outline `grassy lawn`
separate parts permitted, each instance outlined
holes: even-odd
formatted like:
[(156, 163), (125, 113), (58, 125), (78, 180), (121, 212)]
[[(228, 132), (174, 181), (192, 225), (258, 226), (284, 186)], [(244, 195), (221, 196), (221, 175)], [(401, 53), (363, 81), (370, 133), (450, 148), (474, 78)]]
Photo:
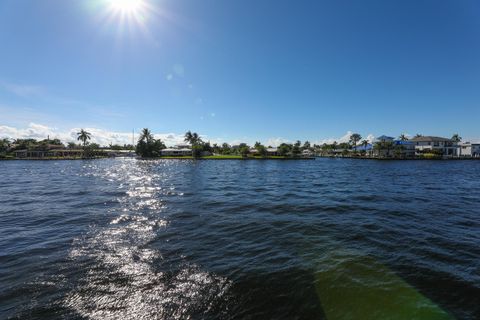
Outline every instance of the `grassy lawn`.
[(158, 159), (193, 159), (193, 157), (191, 156), (164, 156), (157, 158)]
[[(282, 156), (267, 156), (269, 157), (253, 156), (243, 157), (240, 155), (214, 155), (210, 156), (205, 156), (197, 159), (200, 160), (258, 160), (291, 159), (295, 160), (299, 159), (305, 159), (303, 158), (294, 158)], [(195, 159), (191, 156), (161, 156), (163, 157), (155, 158), (156, 159)]]
[(239, 155), (215, 155), (211, 156), (206, 156), (201, 158), (204, 159), (214, 159), (218, 160), (231, 159), (243, 159), (243, 157)]

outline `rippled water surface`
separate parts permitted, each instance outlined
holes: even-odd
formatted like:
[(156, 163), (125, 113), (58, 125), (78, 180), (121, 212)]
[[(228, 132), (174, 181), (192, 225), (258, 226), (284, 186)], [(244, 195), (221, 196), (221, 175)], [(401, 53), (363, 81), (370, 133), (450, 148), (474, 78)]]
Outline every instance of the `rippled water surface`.
[(480, 319), (480, 161), (402, 161), (394, 162), (324, 159), (312, 161), (184, 161), (171, 160), (144, 161), (127, 159), (121, 160), (71, 161), (0, 161), (0, 318), (37, 319), (420, 319)]

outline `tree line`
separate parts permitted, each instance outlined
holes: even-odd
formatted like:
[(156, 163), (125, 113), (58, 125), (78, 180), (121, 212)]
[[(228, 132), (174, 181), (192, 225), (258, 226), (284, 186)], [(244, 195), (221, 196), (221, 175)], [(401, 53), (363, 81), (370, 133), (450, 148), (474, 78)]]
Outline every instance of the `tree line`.
[[(82, 149), (86, 152), (102, 148), (96, 143), (90, 143), (92, 135), (82, 128), (77, 134), (77, 140), (81, 143), (69, 142), (65, 145), (58, 139), (46, 139), (42, 140), (30, 139), (0, 139), (0, 153), (10, 152), (23, 149), (32, 150), (46, 150), (52, 146), (58, 146), (59, 148), (78, 149)], [(364, 146), (360, 153), (365, 153), (370, 143), (366, 138), (362, 140), (362, 136), (358, 133), (354, 133), (350, 135), (348, 142), (337, 143), (336, 141), (330, 144), (326, 143), (319, 145), (315, 144), (311, 145), (309, 141), (302, 142), (298, 140), (294, 143), (282, 143), (277, 148), (277, 154), (280, 156), (290, 156), (295, 157), (299, 156), (306, 150), (318, 154), (341, 150), (343, 153), (347, 154), (351, 152), (358, 153), (358, 146)], [(261, 156), (266, 157), (271, 146), (266, 146), (259, 142), (255, 142), (253, 146), (243, 143), (234, 146), (227, 143), (217, 144), (203, 141), (199, 134), (195, 132), (187, 131), (184, 136), (184, 142), (191, 144), (193, 157), (200, 157), (204, 154), (235, 155), (239, 155), (246, 157), (251, 153), (251, 149), (255, 149), (257, 154)], [(162, 155), (161, 151), (167, 147), (161, 139), (156, 139), (152, 133), (148, 128), (144, 128), (141, 132), (136, 146), (135, 147), (136, 153), (142, 157), (149, 158), (159, 157)], [(404, 147), (387, 140), (385, 141), (378, 141), (372, 145), (373, 150), (385, 150), (388, 152), (393, 151), (399, 154), (403, 151)], [(133, 150), (135, 146), (124, 144), (126, 145), (110, 145), (108, 148), (115, 150)], [(462, 139), (458, 134), (454, 134), (450, 140), (459, 143)], [(409, 141), (408, 137), (403, 133), (397, 139), (401, 141)], [(422, 137), (420, 133), (414, 137)]]
[(96, 150), (104, 148), (115, 150), (133, 150), (135, 146), (127, 144), (121, 145), (115, 144), (111, 144), (107, 147), (102, 147), (96, 143), (90, 142), (92, 135), (82, 128), (77, 134), (77, 140), (79, 143), (71, 142), (63, 143), (59, 138), (38, 140), (32, 138), (20, 139), (12, 139), (4, 138), (0, 139), (0, 153), (13, 152), (19, 150), (31, 150), (46, 151), (52, 148), (64, 148), (72, 150), (78, 149), (89, 150)]

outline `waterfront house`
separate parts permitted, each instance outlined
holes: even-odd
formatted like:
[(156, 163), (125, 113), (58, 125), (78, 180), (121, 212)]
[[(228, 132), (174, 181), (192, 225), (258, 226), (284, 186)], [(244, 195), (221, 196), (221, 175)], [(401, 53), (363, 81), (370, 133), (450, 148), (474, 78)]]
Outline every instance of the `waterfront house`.
[(259, 151), (255, 148), (251, 148), (249, 151), (249, 154), (253, 156), (258, 156), (260, 155)]
[(415, 143), (409, 140), (395, 140), (393, 141), (394, 147), (394, 152), (395, 152), (405, 158), (413, 158), (415, 155), (416, 151), (415, 147)]
[(302, 151), (302, 156), (305, 157), (312, 157), (314, 156), (314, 152), (310, 151), (312, 150), (306, 149)]
[(354, 151), (361, 152), (368, 152), (372, 151), (373, 147), (373, 145), (369, 143), (369, 144), (365, 145), (367, 146), (363, 145), (363, 144), (352, 147), (353, 152)]
[(276, 148), (267, 148), (267, 155), (270, 156), (277, 156), (278, 154), (278, 149)]
[(187, 144), (178, 144), (171, 148), (162, 149), (161, 151), (161, 155), (164, 156), (172, 156), (176, 157), (183, 156), (192, 156), (192, 149), (191, 145)]
[(420, 155), (426, 153), (437, 153), (446, 156), (458, 156), (458, 147), (457, 143), (450, 139), (441, 137), (429, 136), (421, 136), (410, 139), (410, 141), (414, 143), (415, 149), (415, 154)]
[(161, 151), (161, 155), (164, 156), (192, 156), (192, 149), (186, 148), (179, 149), (175, 148), (167, 148), (162, 150)]
[(458, 144), (458, 156), (463, 157), (476, 157), (474, 158), (480, 157), (480, 143), (474, 143), (467, 142), (463, 143)]
[(35, 159), (58, 158), (82, 158), (84, 155), (84, 151), (80, 149), (75, 150), (73, 149), (61, 149), (39, 150), (34, 150), (25, 149), (21, 150), (14, 150), (15, 158), (20, 159)]
[[(278, 155), (278, 149), (276, 148), (266, 148), (266, 156), (274, 156)], [(251, 148), (249, 151), (249, 154), (253, 156), (260, 156), (260, 155), (259, 151), (255, 148)]]

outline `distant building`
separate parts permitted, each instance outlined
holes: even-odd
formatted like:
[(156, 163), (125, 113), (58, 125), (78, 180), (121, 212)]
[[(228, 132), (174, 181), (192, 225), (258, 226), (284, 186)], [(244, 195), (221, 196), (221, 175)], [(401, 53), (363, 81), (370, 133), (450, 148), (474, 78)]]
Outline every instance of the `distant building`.
[(399, 140), (389, 136), (383, 135), (375, 139), (374, 144), (373, 150), (371, 150), (371, 154), (377, 157), (392, 158), (390, 157), (401, 158), (413, 158), (415, 155), (415, 145), (412, 141), (406, 140)]
[(480, 157), (480, 143), (474, 143), (467, 142), (463, 143), (458, 144), (458, 156), (463, 157)]
[(413, 142), (415, 147), (415, 154), (418, 155), (425, 153), (429, 151), (436, 152), (446, 156), (458, 156), (458, 147), (457, 143), (450, 139), (441, 137), (429, 136), (421, 136), (413, 138), (409, 141)]
[[(394, 143), (394, 148), (397, 147), (397, 149), (404, 157), (410, 158), (415, 156), (416, 151), (415, 147), (415, 143), (409, 140), (404, 140), (406, 141), (400, 140), (394, 140), (393, 145)], [(400, 148), (399, 150), (398, 148), (399, 146)]]
[(277, 156), (278, 154), (278, 149), (276, 148), (267, 148), (267, 155), (270, 156)]
[(161, 151), (161, 155), (164, 156), (192, 156), (192, 149), (186, 148), (179, 149), (175, 148), (167, 148), (162, 150)]
[(374, 142), (376, 143), (379, 142), (392, 142), (396, 139), (393, 137), (391, 137), (383, 135), (381, 136), (376, 138)]
[(367, 146), (363, 145), (363, 144), (352, 147), (353, 152), (354, 151), (358, 151), (362, 152), (363, 151), (368, 152), (372, 150), (373, 149), (373, 145), (369, 143), (369, 144), (365, 145)]
[(314, 156), (314, 152), (310, 151), (312, 150), (306, 149), (302, 151), (302, 156), (306, 157), (310, 157)]
[[(266, 155), (269, 156), (276, 156), (278, 153), (278, 149), (276, 148), (266, 148)], [(250, 154), (254, 156), (259, 156), (260, 154), (256, 148), (251, 148), (249, 151)]]
[(85, 155), (83, 150), (63, 149), (41, 150), (29, 150), (25, 149), (23, 150), (18, 150), (14, 151), (15, 157), (18, 159), (34, 159), (55, 158), (81, 158)]

